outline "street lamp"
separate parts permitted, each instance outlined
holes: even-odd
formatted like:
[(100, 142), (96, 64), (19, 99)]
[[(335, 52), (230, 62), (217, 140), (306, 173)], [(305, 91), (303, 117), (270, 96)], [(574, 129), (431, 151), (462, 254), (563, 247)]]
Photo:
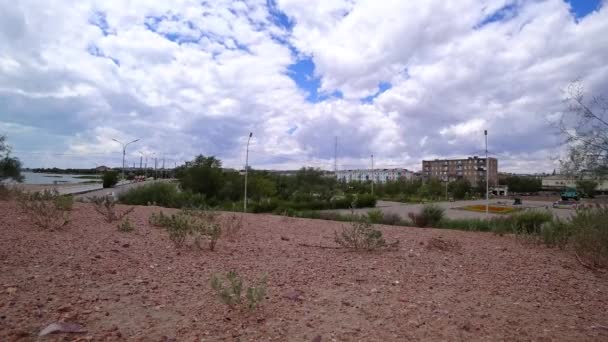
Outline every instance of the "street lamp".
[(251, 136), (252, 138), (252, 132), (250, 132), (247, 143), (246, 152), (246, 158), (245, 171), (244, 190), (244, 211), (246, 214), (247, 210), (247, 187), (248, 167), (248, 152)]
[(125, 163), (126, 147), (130, 144), (139, 141), (139, 139), (136, 139), (125, 144), (121, 142), (116, 139), (112, 139), (113, 141), (117, 142), (122, 145), (123, 151), (122, 171), (122, 176), (123, 182), (125, 179)]

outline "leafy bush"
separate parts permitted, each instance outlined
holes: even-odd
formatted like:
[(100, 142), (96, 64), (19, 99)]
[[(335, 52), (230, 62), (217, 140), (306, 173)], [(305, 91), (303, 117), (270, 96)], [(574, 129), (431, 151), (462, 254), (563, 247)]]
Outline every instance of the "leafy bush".
[(149, 222), (152, 226), (161, 227), (166, 227), (170, 224), (171, 220), (171, 216), (169, 216), (165, 215), (161, 210), (158, 214), (154, 213), (153, 212), (149, 218)]
[(93, 202), (96, 211), (103, 216), (107, 223), (111, 223), (119, 220), (134, 210), (134, 207), (129, 208), (121, 213), (117, 211), (115, 207), (115, 203), (110, 196), (105, 196), (103, 197), (97, 197), (89, 199)]
[(122, 222), (122, 223), (118, 225), (118, 230), (122, 232), (130, 232), (134, 230), (134, 228), (130, 221), (128, 217)]
[(65, 199), (59, 194), (57, 190), (45, 190), (41, 192), (27, 193), (21, 193), (18, 197), (18, 202), (21, 208), (33, 221), (35, 225), (43, 229), (52, 230), (57, 230), (65, 226), (70, 222), (69, 215), (72, 206), (65, 205)]
[(556, 219), (542, 224), (540, 231), (540, 236), (542, 240), (547, 246), (552, 247), (556, 246), (560, 248), (564, 248), (567, 244), (572, 234), (572, 224), (568, 222), (558, 219)]
[(185, 209), (168, 217), (161, 212), (158, 214), (152, 214), (149, 219), (150, 223), (156, 226), (161, 226), (165, 228), (169, 234), (169, 237), (177, 247), (183, 246), (186, 241), (187, 237), (191, 236), (194, 244), (200, 248), (202, 240), (208, 240), (209, 249), (213, 251), (222, 233), (221, 226), (215, 222), (217, 214), (209, 210)]
[(595, 208), (579, 209), (571, 219), (572, 231), (572, 240), (573, 246), (578, 256), (587, 262), (592, 266), (601, 267), (608, 267), (608, 206), (600, 207)]
[(401, 217), (401, 216), (395, 213), (384, 213), (383, 216), (381, 223), (387, 225), (408, 225), (408, 222), (405, 222)]
[(277, 199), (265, 199), (253, 204), (250, 207), (251, 212), (256, 213), (260, 213), (271, 212), (275, 210), (279, 207), (280, 203)]
[(375, 207), (377, 201), (376, 197), (370, 194), (359, 194), (356, 199), (356, 208), (360, 208)]
[[(226, 274), (227, 285), (224, 284), (224, 279), (220, 276), (216, 274), (212, 276), (210, 283), (213, 290), (215, 290), (220, 300), (224, 303), (232, 307), (243, 304), (243, 297), (242, 293), (243, 287), (243, 280), (235, 271), (231, 271)], [(264, 274), (258, 282), (256, 286), (251, 286), (247, 288), (245, 297), (246, 299), (246, 307), (251, 310), (256, 308), (265, 298), (267, 285), (267, 278)]]
[(132, 205), (155, 205), (172, 208), (200, 208), (206, 206), (205, 196), (201, 194), (196, 194), (189, 191), (179, 191), (176, 184), (164, 182), (159, 182), (148, 184), (131, 189), (121, 194), (119, 198), (121, 203)]
[(488, 220), (475, 218), (467, 219), (448, 219), (446, 218), (441, 220), (437, 228), (455, 229), (459, 230), (472, 231), (489, 231), (491, 224)]
[(427, 218), (427, 221), (430, 226), (434, 226), (438, 224), (443, 218), (445, 213), (445, 209), (437, 205), (432, 204), (428, 204), (423, 206), (421, 213), (423, 215)]
[(114, 171), (106, 171), (103, 173), (102, 180), (103, 188), (110, 188), (114, 186), (118, 183), (118, 172)]
[(383, 212), (379, 209), (372, 209), (367, 212), (367, 215), (369, 222), (374, 223), (382, 223), (384, 216)]
[(553, 220), (553, 216), (551, 212), (547, 211), (535, 210), (530, 210), (511, 216), (513, 220), (513, 226), (516, 233), (539, 234), (542, 225)]
[(73, 208), (74, 199), (73, 196), (69, 195), (64, 195), (62, 196), (58, 196), (55, 200), (57, 206), (60, 210), (67, 211), (71, 211)]
[(349, 225), (344, 227), (344, 228), (340, 233), (336, 232), (334, 239), (336, 243), (342, 247), (350, 249), (372, 251), (384, 247), (393, 247), (397, 245), (399, 241), (397, 241), (389, 246), (384, 239), (381, 231), (373, 228), (369, 222), (365, 221), (354, 221)]
[(419, 227), (438, 227), (441, 221), (444, 217), (444, 209), (438, 205), (432, 204), (425, 204), (422, 208), (418, 214), (414, 213), (409, 213), (408, 217), (412, 220), (413, 224)]
[(243, 218), (241, 215), (231, 214), (232, 215), (227, 215), (223, 217), (222, 225), (224, 230), (225, 234), (229, 241), (233, 241), (237, 238), (240, 231), (243, 225)]
[(176, 207), (175, 199), (178, 197), (178, 191), (175, 184), (160, 182), (156, 183), (148, 184), (133, 188), (121, 194), (119, 198), (121, 203), (132, 205), (146, 205), (150, 203), (154, 203), (160, 206), (169, 207)]

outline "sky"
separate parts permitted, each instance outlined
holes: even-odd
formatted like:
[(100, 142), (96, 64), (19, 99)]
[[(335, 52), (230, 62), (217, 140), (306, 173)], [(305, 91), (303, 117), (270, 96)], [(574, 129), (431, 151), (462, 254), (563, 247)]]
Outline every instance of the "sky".
[(252, 132), (248, 164), (257, 169), (291, 169), (309, 166), (332, 170), (337, 136), (338, 169), (369, 168), (372, 153), (376, 167), (402, 167), (419, 171), (423, 159), (464, 157), (484, 154), (484, 130), (488, 130), (488, 151), (499, 160), (499, 172), (552, 172), (565, 148), (553, 122), (565, 112), (564, 91), (572, 81), (579, 81), (588, 97), (608, 93), (608, 5), (602, 0), (480, 0), (438, 1), (312, 0), (190, 1), (130, 0), (78, 1), (0, 0), (0, 130), (26, 167), (94, 167), (98, 165), (120, 166), (123, 148), (111, 139), (125, 142), (140, 139), (126, 148), (127, 165), (163, 158), (168, 166), (178, 165), (198, 154), (218, 156), (227, 167), (243, 168), (248, 134)]

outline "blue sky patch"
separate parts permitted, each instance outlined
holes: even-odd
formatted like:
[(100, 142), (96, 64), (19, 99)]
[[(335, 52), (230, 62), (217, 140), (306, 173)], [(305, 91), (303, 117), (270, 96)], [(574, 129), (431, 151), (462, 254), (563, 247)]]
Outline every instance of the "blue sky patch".
[(299, 88), (308, 93), (306, 100), (313, 103), (323, 101), (332, 98), (343, 98), (342, 91), (336, 90), (330, 93), (319, 92), (320, 84), (320, 78), (314, 75), (314, 70), (315, 66), (314, 63), (310, 57), (303, 58), (296, 63), (289, 66), (288, 69), (287, 75), (294, 80)]
[(577, 19), (581, 19), (592, 12), (599, 9), (601, 6), (601, 0), (564, 0), (570, 4), (572, 11)]
[(267, 3), (272, 22), (278, 26), (289, 31), (291, 31), (295, 24), (287, 15), (279, 9), (276, 3), (276, 0), (268, 0)]
[(514, 17), (517, 13), (517, 7), (516, 3), (509, 3), (485, 18), (480, 22), (474, 26), (474, 29), (478, 29), (484, 26), (494, 22), (502, 21), (507, 20)]
[(380, 82), (378, 85), (379, 90), (374, 94), (361, 99), (362, 104), (363, 103), (372, 103), (374, 99), (392, 87), (392, 84), (388, 82)]

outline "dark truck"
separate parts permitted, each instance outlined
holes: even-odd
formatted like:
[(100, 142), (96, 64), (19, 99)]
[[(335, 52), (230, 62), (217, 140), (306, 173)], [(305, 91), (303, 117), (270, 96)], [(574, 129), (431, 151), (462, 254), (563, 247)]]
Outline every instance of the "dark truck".
[(571, 188), (567, 188), (560, 194), (561, 196), (561, 198), (563, 201), (574, 200), (578, 201), (580, 197), (578, 191), (577, 193), (576, 189)]

